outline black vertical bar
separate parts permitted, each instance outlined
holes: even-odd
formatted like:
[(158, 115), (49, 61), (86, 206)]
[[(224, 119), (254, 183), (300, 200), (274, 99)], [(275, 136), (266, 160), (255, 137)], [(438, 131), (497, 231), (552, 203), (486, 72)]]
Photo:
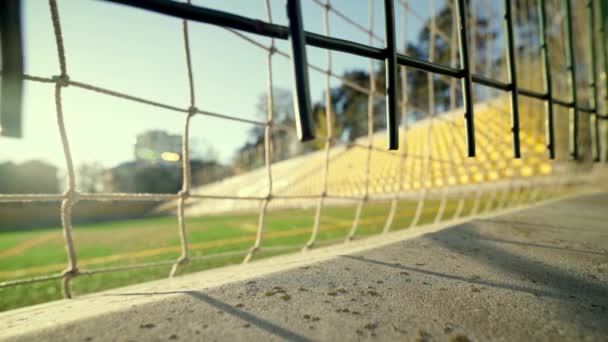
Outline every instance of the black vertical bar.
[[(608, 48), (606, 42), (608, 32), (606, 32), (606, 29), (608, 17), (608, 8), (607, 4), (603, 1), (599, 1), (600, 23), (599, 33), (600, 41), (600, 56), (601, 58), (600, 67), (604, 71), (602, 72), (605, 83), (604, 86), (604, 92), (603, 105), (604, 115), (608, 115)], [(608, 162), (608, 133), (606, 133), (605, 138), (605, 153), (604, 160)]]
[(519, 135), (519, 122), (518, 93), (517, 70), (516, 65), (514, 39), (512, 13), (512, 4), (511, 0), (504, 0), (504, 24), (506, 36), (507, 52), (507, 65), (510, 82), (511, 108), (511, 127), (514, 158), (521, 158), (520, 142)]
[(468, 157), (475, 157), (476, 153), (475, 142), (473, 102), (472, 91), (472, 81), (469, 56), (469, 48), (467, 30), (467, 17), (466, 0), (458, 0), (456, 11), (458, 23), (458, 35), (462, 73), (463, 104), (465, 109), (465, 113), (464, 117), (465, 121), (465, 128), (467, 148), (467, 153)]
[(21, 28), (20, 4), (20, 0), (2, 0), (0, 3), (0, 29), (2, 72), (1, 92), (0, 101), (1, 106), (0, 113), (0, 136), (13, 137), (18, 138), (22, 136), (22, 78), (23, 70)]
[(594, 0), (588, 0), (587, 6), (588, 8), (588, 15), (590, 51), (589, 78), (590, 95), (589, 100), (589, 106), (593, 111), (589, 118), (591, 134), (592, 152), (593, 160), (597, 162), (600, 160), (600, 147), (599, 134), (598, 109), (598, 102), (597, 100), (599, 96), (596, 81), (596, 48), (595, 21)]
[(296, 129), (299, 141), (308, 141), (314, 139), (314, 125), (312, 117), (310, 94), (306, 48), (306, 42), (303, 27), (303, 23), (300, 4), (300, 0), (287, 0), (287, 15), (289, 19), (289, 37), (291, 44), (291, 50), (294, 86), (294, 109), (296, 120)]
[(395, 19), (394, 0), (384, 0), (385, 20), (386, 52), (385, 62), (386, 78), (386, 110), (387, 130), (388, 150), (397, 150), (399, 147), (399, 135), (397, 113), (398, 109), (397, 92), (397, 57), (395, 31)]
[(548, 155), (550, 159), (555, 159), (555, 146), (554, 129), (553, 102), (552, 83), (550, 61), (546, 28), (546, 7), (545, 0), (538, 0), (538, 12), (540, 32), (540, 39), (543, 70), (543, 79), (545, 86), (545, 90), (547, 94), (547, 99), (545, 105), (545, 123), (546, 139)]
[(572, 25), (572, 13), (570, 0), (563, 0), (566, 13), (565, 23), (566, 35), (566, 46), (567, 68), (570, 74), (571, 88), (571, 96), (573, 104), (573, 108), (570, 108), (569, 113), (569, 130), (570, 132), (569, 151), (571, 158), (575, 160), (578, 159), (578, 113), (576, 81), (576, 67), (574, 59), (573, 39), (572, 36), (573, 32)]

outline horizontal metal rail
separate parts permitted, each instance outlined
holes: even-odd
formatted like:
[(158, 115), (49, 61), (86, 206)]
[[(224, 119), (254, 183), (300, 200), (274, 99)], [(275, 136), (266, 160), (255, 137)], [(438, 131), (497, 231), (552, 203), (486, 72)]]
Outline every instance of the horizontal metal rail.
[[(278, 25), (225, 12), (192, 5), (165, 0), (148, 0), (144, 1), (126, 0), (104, 0), (111, 2), (148, 10), (158, 13), (180, 18), (238, 30), (276, 39), (288, 40), (289, 27)], [(378, 60), (385, 60), (386, 49), (374, 47), (343, 39), (331, 37), (305, 31), (306, 43), (319, 48), (323, 48)], [(463, 70), (401, 54), (397, 54), (397, 64), (420, 70), (456, 78), (463, 78)], [(480, 75), (472, 74), (473, 82), (496, 89), (507, 91), (511, 89), (511, 84), (492, 79)], [(541, 99), (546, 99), (548, 94), (521, 88), (518, 88), (520, 95)]]

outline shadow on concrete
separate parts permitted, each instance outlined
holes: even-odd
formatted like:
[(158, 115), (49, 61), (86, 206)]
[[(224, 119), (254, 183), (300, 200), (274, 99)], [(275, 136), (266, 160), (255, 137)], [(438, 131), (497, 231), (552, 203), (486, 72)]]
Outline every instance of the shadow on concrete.
[[(425, 238), (453, 252), (487, 265), (517, 280), (520, 284), (510, 284), (506, 283), (467, 277), (382, 261), (359, 255), (342, 255), (341, 257), (359, 261), (443, 278), (456, 281), (528, 293), (540, 297), (554, 298), (563, 309), (561, 314), (564, 320), (574, 319), (578, 321), (593, 322), (602, 333), (608, 334), (608, 285), (592, 279), (587, 278), (559, 267), (562, 257), (567, 261), (578, 256), (574, 253), (567, 252), (583, 253), (585, 258), (594, 258), (601, 262), (608, 255), (603, 253), (541, 245), (531, 242), (519, 242), (485, 237), (479, 233), (479, 228), (474, 222), (460, 225), (427, 235)], [(499, 243), (545, 248), (555, 251), (555, 263), (540, 262), (522, 254), (514, 253), (500, 246)], [(521, 284), (521, 280), (528, 280), (535, 285), (528, 287)], [(588, 263), (589, 259), (578, 260), (582, 263)]]
[(308, 342), (312, 340), (280, 326), (267, 320), (258, 317), (252, 314), (242, 310), (240, 310), (232, 306), (198, 291), (171, 291), (169, 292), (132, 293), (124, 293), (110, 294), (106, 296), (150, 296), (157, 295), (180, 294), (188, 295), (196, 299), (223, 311), (257, 327), (264, 330), (268, 333), (289, 341)]
[(555, 231), (559, 232), (564, 231), (571, 231), (579, 233), (595, 234), (602, 235), (608, 235), (608, 232), (605, 230), (591, 229), (588, 228), (582, 229), (579, 227), (571, 227), (560, 225), (555, 225), (543, 223), (532, 222), (528, 222), (521, 220), (514, 220), (492, 219), (478, 219), (472, 222), (484, 223), (484, 222), (497, 224), (501, 224), (511, 226), (525, 226), (526, 228), (537, 229), (546, 229)]
[[(508, 274), (534, 280), (540, 284), (566, 296), (573, 295), (588, 297), (593, 297), (606, 301), (608, 297), (608, 288), (598, 283), (575, 275), (560, 268), (547, 263), (541, 263), (523, 256), (512, 253), (492, 243), (483, 242), (486, 238), (477, 233), (477, 227), (469, 223), (429, 235), (429, 238), (437, 237), (432, 240), (438, 243), (454, 252), (479, 259), (479, 261)], [(480, 251), (479, 253), (467, 253), (466, 251), (472, 249)], [(466, 241), (458, 237), (469, 235)], [(603, 252), (598, 256), (607, 256)]]
[(482, 237), (477, 238), (482, 241), (485, 241), (497, 243), (509, 244), (528, 247), (532, 247), (549, 249), (565, 251), (569, 252), (586, 254), (604, 256), (608, 257), (608, 253), (586, 250), (564, 247), (554, 246), (543, 244), (534, 243), (519, 241), (510, 240), (494, 238)]
[(370, 263), (382, 266), (390, 267), (402, 270), (439, 277), (451, 280), (458, 281), (470, 284), (480, 285), (510, 290), (514, 291), (523, 292), (534, 295), (540, 295), (552, 298), (561, 299), (568, 299), (568, 296), (561, 295), (556, 293), (541, 290), (522, 286), (489, 281), (473, 278), (460, 276), (444, 273), (421, 269), (421, 268), (407, 266), (399, 264), (390, 263), (370, 258), (351, 255), (342, 255), (341, 257)]

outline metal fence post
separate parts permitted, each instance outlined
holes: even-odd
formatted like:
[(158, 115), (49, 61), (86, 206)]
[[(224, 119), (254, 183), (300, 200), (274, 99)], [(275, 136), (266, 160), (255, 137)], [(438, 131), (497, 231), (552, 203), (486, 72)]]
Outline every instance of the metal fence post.
[[(600, 23), (599, 22), (600, 52), (600, 68), (603, 70), (601, 74), (604, 81), (603, 114), (605, 127), (608, 122), (605, 118), (608, 116), (608, 48), (606, 42), (608, 32), (606, 32), (606, 28), (608, 19), (608, 5), (606, 5), (604, 1), (599, 1)], [(604, 161), (608, 162), (608, 129), (604, 136), (605, 144)]]
[(511, 125), (513, 153), (515, 158), (521, 158), (519, 131), (519, 119), (518, 96), (518, 92), (517, 73), (515, 55), (514, 39), (512, 15), (512, 5), (511, 0), (504, 0), (504, 22), (506, 38), (507, 56), (507, 65), (510, 85), (511, 105)]
[(393, 0), (384, 0), (385, 22), (386, 48), (385, 66), (386, 76), (385, 85), (386, 83), (386, 109), (387, 131), (387, 141), (389, 150), (397, 150), (399, 146), (399, 123), (397, 119), (398, 104), (397, 97), (397, 60), (395, 30), (395, 13)]
[(589, 75), (589, 87), (590, 93), (589, 102), (589, 106), (593, 112), (590, 114), (589, 119), (591, 135), (591, 144), (593, 160), (597, 162), (600, 161), (600, 157), (601, 153), (600, 148), (599, 131), (598, 112), (598, 102), (597, 100), (599, 96), (596, 80), (596, 46), (595, 23), (594, 0), (588, 0), (587, 6), (588, 8), (588, 16), (590, 52)]
[(548, 48), (546, 24), (546, 5), (545, 0), (538, 0), (538, 13), (540, 32), (540, 37), (541, 53), (543, 68), (543, 79), (545, 86), (545, 90), (547, 95), (547, 99), (545, 105), (545, 121), (546, 143), (549, 159), (555, 159), (555, 148), (554, 125), (553, 101), (552, 84), (550, 58)]
[(308, 141), (314, 139), (314, 124), (312, 119), (312, 115), (309, 83), (308, 74), (308, 67), (306, 51), (306, 40), (303, 28), (303, 23), (300, 4), (300, 0), (287, 0), (287, 13), (289, 20), (289, 34), (291, 50), (292, 64), (294, 83), (294, 109), (296, 121), (296, 130), (299, 141)]
[(467, 17), (466, 0), (458, 0), (456, 9), (458, 24), (458, 37), (460, 52), (460, 57), (462, 72), (461, 81), (462, 79), (463, 99), (463, 105), (465, 109), (465, 113), (464, 117), (465, 121), (465, 129), (467, 148), (467, 157), (475, 157), (476, 153), (475, 142), (475, 133), (473, 105), (472, 82), (471, 70), (469, 56), (469, 47), (467, 31)]
[(576, 68), (573, 44), (572, 13), (570, 0), (563, 0), (563, 4), (566, 12), (565, 22), (566, 38), (566, 49), (567, 69), (570, 75), (571, 88), (570, 86), (571, 99), (573, 106), (569, 110), (569, 153), (571, 158), (575, 160), (578, 159), (578, 111), (576, 82)]

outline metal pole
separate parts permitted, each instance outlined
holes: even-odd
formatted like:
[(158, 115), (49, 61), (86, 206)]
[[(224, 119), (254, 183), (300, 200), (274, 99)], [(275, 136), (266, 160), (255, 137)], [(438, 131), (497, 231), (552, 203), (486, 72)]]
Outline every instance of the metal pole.
[(478, 36), (477, 27), (477, 0), (469, 0), (470, 12), (470, 39), (471, 37), (470, 44), (471, 42), (470, 49), (470, 57), (471, 73), (475, 74), (477, 70), (477, 59), (478, 61), (477, 52), (477, 47), (478, 43), (477, 40)]
[(570, 121), (569, 130), (569, 151), (571, 158), (575, 160), (578, 159), (578, 115), (577, 100), (576, 77), (573, 43), (572, 13), (570, 0), (563, 0), (563, 4), (566, 12), (565, 22), (566, 36), (566, 48), (567, 70), (569, 71), (570, 77), (571, 87), (570, 87), (573, 106), (569, 111), (569, 123)]
[(0, 101), (1, 106), (0, 117), (0, 136), (19, 138), (22, 136), (22, 116), (23, 68), (21, 26), (21, 4), (19, 0), (2, 0), (0, 4), (0, 48), (1, 54), (0, 58), (2, 70), (3, 71), (0, 92), (1, 96)]
[[(608, 15), (608, 8), (604, 1), (599, 1), (600, 23), (599, 31), (600, 43), (600, 60), (601, 58), (600, 66), (603, 70), (601, 74), (604, 82), (604, 93), (603, 104), (604, 116), (608, 115), (608, 48), (606, 42), (607, 35), (606, 28), (607, 24), (606, 23)], [(604, 145), (605, 149), (604, 160), (608, 162), (608, 132), (605, 135), (605, 143)], [(604, 121), (605, 127), (607, 122), (608, 121)]]
[(519, 121), (518, 98), (517, 71), (516, 66), (514, 40), (513, 27), (512, 5), (511, 0), (504, 0), (504, 21), (506, 37), (507, 51), (507, 65), (510, 85), (511, 105), (511, 127), (513, 143), (513, 153), (515, 158), (521, 158), (519, 131)]
[[(429, 39), (428, 52), (429, 60), (432, 64), (435, 60), (435, 50), (436, 27), (435, 0), (429, 0), (431, 18), (430, 16)], [(436, 113), (435, 108), (436, 104), (435, 99), (434, 74), (430, 73), (427, 73), (427, 81), (428, 93), (427, 97), (428, 103), (428, 113), (431, 118), (435, 116)]]
[[(485, 50), (486, 48), (485, 67), (484, 65), (485, 76), (491, 78), (493, 77), (492, 72), (493, 68), (494, 52), (493, 47), (494, 39), (493, 31), (491, 31), (488, 38), (488, 32), (486, 32), (486, 38), (485, 42), (486, 42)], [(484, 3), (485, 10), (487, 11), (486, 16), (486, 20), (491, 20), (494, 16), (492, 7), (491, 0), (484, 0), (483, 5)]]
[(469, 46), (467, 32), (467, 19), (466, 0), (458, 0), (456, 8), (458, 24), (458, 35), (462, 73), (463, 104), (465, 109), (465, 113), (464, 117), (465, 121), (465, 129), (467, 148), (467, 153), (468, 157), (475, 157), (476, 153), (475, 145), (474, 118), (473, 105), (472, 82), (469, 54)]
[(547, 38), (546, 25), (546, 5), (545, 0), (538, 0), (538, 10), (540, 33), (541, 52), (543, 68), (543, 78), (547, 95), (547, 99), (545, 103), (545, 117), (546, 143), (549, 159), (555, 159), (555, 147), (553, 102), (552, 83), (550, 61)]
[(589, 0), (587, 4), (588, 10), (588, 15), (590, 52), (589, 75), (589, 91), (590, 89), (589, 105), (593, 112), (589, 117), (591, 136), (591, 142), (593, 161), (600, 161), (601, 148), (599, 138), (598, 105), (597, 99), (599, 98), (598, 88), (596, 82), (596, 50), (595, 19), (594, 2), (593, 0)]
[(397, 117), (398, 106), (397, 95), (397, 59), (396, 46), (395, 21), (394, 0), (385, 0), (384, 4), (385, 18), (386, 48), (385, 68), (386, 76), (386, 109), (387, 131), (387, 141), (389, 150), (397, 150), (399, 146), (399, 125)]
[[(457, 48), (457, 22), (454, 18), (456, 17), (456, 13), (455, 6), (451, 6), (452, 21), (450, 37), (450, 67), (456, 68)], [(450, 110), (456, 109), (457, 103), (456, 97), (457, 93), (457, 80), (454, 78), (450, 78)]]
[(306, 39), (303, 27), (303, 22), (299, 0), (287, 0), (287, 13), (289, 20), (289, 35), (291, 48), (292, 64), (294, 83), (294, 109), (296, 121), (296, 128), (297, 136), (300, 141), (308, 141), (314, 139), (314, 124), (312, 119), (312, 115), (308, 74), (308, 67), (306, 51)]

